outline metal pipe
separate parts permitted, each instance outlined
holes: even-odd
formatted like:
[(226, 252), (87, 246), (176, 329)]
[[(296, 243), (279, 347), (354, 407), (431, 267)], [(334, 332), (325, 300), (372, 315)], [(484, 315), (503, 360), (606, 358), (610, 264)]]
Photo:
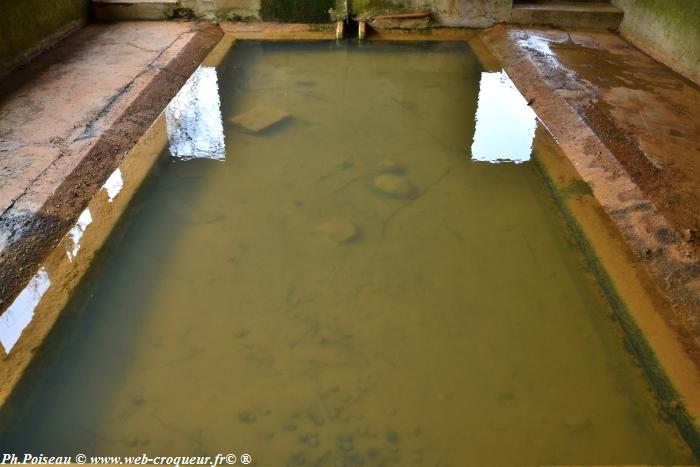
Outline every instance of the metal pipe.
[(372, 17), (370, 21), (389, 19), (408, 19), (425, 18), (426, 21), (429, 21), (430, 17), (430, 12), (424, 12), (420, 12), (397, 14), (383, 15)]

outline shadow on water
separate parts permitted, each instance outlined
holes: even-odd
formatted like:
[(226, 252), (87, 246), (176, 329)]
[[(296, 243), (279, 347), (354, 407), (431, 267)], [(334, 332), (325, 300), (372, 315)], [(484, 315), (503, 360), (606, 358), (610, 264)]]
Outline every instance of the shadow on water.
[[(83, 447), (89, 452), (101, 435), (93, 429), (105, 415), (100, 409), (109, 407), (99, 401), (108, 401), (120, 386), (125, 372), (135, 357), (133, 345), (138, 339), (148, 318), (143, 312), (149, 309), (151, 291), (169, 276), (167, 263), (157, 259), (167, 258), (172, 249), (178, 247), (178, 228), (162, 231), (162, 241), (145, 247), (151, 260), (141, 264), (140, 270), (125, 271), (114, 267), (112, 257), (119, 256), (124, 244), (138, 245), (140, 237), (153, 226), (135, 223), (166, 172), (179, 171), (173, 166), (187, 164), (193, 173), (187, 181), (190, 202), (196, 202), (197, 191), (207, 183), (207, 173), (216, 169), (214, 161), (173, 162), (166, 153), (149, 181), (129, 208), (103, 251), (98, 257), (3, 410), (1, 424), (0, 451), (11, 453), (42, 452), (73, 456), (77, 447)], [(160, 225), (192, 222), (185, 202), (179, 215), (175, 210), (177, 206), (150, 221)], [(83, 374), (83, 368), (97, 369), (93, 374)], [(141, 403), (136, 393), (133, 400), (135, 408)], [(121, 284), (116, 289), (109, 278)], [(144, 253), (137, 251), (131, 253), (140, 256)]]
[[(180, 229), (167, 227), (160, 233), (163, 241), (143, 247), (147, 254), (136, 247), (134, 254), (147, 256), (153, 259), (139, 264), (140, 268), (127, 271), (114, 266), (114, 257), (119, 257), (124, 245), (138, 245), (151, 228), (200, 222), (189, 205), (197, 202), (198, 194), (225, 155), (216, 76), (200, 66), (166, 109), (168, 147), (160, 155), (147, 180), (122, 216), (103, 249), (91, 264), (90, 268), (20, 382), (0, 413), (0, 451), (5, 453), (50, 452), (54, 455), (75, 455), (79, 446), (89, 452), (103, 435), (93, 429), (106, 414), (99, 409), (109, 407), (97, 401), (109, 400), (118, 389), (135, 351), (132, 347), (142, 333), (152, 290), (168, 277), (167, 263), (156, 260), (168, 257), (177, 246)], [(0, 316), (0, 336), (4, 348), (10, 351), (23, 329), (33, 319), (33, 311), (52, 282), (42, 267), (29, 284), (8, 309), (16, 312)], [(175, 200), (169, 201), (167, 210), (155, 210), (155, 216), (149, 215), (150, 224), (137, 222), (156, 192), (167, 192), (163, 182), (174, 178), (185, 188)], [(79, 252), (81, 237), (92, 222), (89, 208), (84, 211), (68, 234), (71, 246), (66, 252), (71, 262)], [(103, 186), (109, 203), (117, 196), (123, 185), (122, 172), (118, 168)], [(97, 368), (97, 373), (82, 376), (83, 368)], [(143, 402), (136, 393), (133, 397), (134, 408)], [(114, 289), (112, 281), (120, 282), (120, 286)]]

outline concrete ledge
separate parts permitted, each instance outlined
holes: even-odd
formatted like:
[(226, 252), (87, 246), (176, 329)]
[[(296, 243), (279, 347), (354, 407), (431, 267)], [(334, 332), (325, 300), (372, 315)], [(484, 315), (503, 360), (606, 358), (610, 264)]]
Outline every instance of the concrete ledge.
[[(653, 351), (644, 343), (638, 345), (648, 362), (642, 362), (651, 380), (666, 371), (673, 386), (660, 384), (656, 393), (663, 393), (662, 401), (670, 403), (667, 412), (674, 416), (682, 410), (673, 404), (676, 390), (680, 393), (684, 406), (697, 419), (700, 414), (700, 328), (698, 324), (700, 305), (700, 261), (691, 241), (684, 240), (666, 216), (668, 210), (661, 211), (634, 180), (621, 160), (606, 144), (607, 134), (600, 134), (587, 122), (585, 112), (575, 103), (580, 99), (587, 101), (591, 99), (580, 84), (578, 75), (560, 62), (540, 33), (515, 26), (498, 26), (484, 33), (482, 38), (487, 47), (500, 61), (518, 88), (532, 104), (539, 118), (546, 126), (578, 178), (586, 182), (615, 234), (625, 240), (617, 243), (616, 251), (610, 251), (610, 241), (595, 238), (612, 238), (607, 234), (601, 234), (607, 227), (598, 227), (585, 233), (600, 259), (610, 277), (631, 318), (623, 317), (626, 334), (634, 346), (641, 340), (647, 340)], [(688, 418), (679, 413), (678, 419), (685, 429), (696, 452), (700, 452), (700, 441), (696, 428)], [(609, 32), (549, 31), (544, 33), (564, 35), (567, 46), (573, 47), (569, 37), (600, 34), (616, 37)], [(595, 216), (590, 209), (575, 205), (572, 209), (584, 215)], [(599, 69), (595, 72), (610, 80), (618, 77), (612, 72)], [(632, 282), (644, 284), (641, 289), (628, 293), (630, 277)], [(630, 337), (629, 330), (638, 327), (641, 338)], [(633, 269), (619, 265), (628, 262), (633, 265)], [(611, 255), (624, 258), (620, 260), (610, 260)], [(598, 108), (611, 102), (597, 102)], [(663, 370), (658, 369), (657, 358)]]
[(10, 76), (2, 85), (11, 93), (0, 105), (0, 313), (5, 310), (36, 271), (40, 262), (71, 227), (89, 200), (99, 189), (127, 152), (150, 125), (223, 34), (219, 28), (205, 23), (140, 23), (109, 25), (90, 25), (20, 72)]
[(618, 28), (623, 18), (623, 12), (616, 7), (606, 3), (574, 2), (564, 2), (560, 3), (541, 3), (514, 4), (511, 14), (511, 23), (535, 25), (543, 25), (559, 27), (601, 28), (614, 30)]

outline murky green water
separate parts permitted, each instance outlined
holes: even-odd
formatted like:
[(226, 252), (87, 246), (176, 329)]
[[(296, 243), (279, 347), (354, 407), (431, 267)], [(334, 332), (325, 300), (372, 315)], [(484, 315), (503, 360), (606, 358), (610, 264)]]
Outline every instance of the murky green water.
[[(116, 241), (79, 302), (62, 322), (18, 406), (25, 409), (0, 442), (2, 452), (179, 455), (250, 452), (258, 465), (413, 466), (690, 463), (693, 459), (670, 426), (659, 417), (640, 372), (625, 351), (609, 312), (532, 162), (521, 154), (497, 153), (520, 162), (489, 163), (470, 159), (478, 97), (488, 84), (477, 61), (465, 44), (368, 44), (363, 47), (329, 44), (238, 43), (217, 72), (225, 139), (225, 161), (166, 158), (130, 216), (123, 238)], [(512, 108), (486, 108), (489, 96), (481, 95), (479, 159), (489, 160), (488, 147), (520, 138), (535, 121), (511, 129)], [(243, 131), (228, 119), (260, 105), (289, 113), (291, 118), (260, 134)]]

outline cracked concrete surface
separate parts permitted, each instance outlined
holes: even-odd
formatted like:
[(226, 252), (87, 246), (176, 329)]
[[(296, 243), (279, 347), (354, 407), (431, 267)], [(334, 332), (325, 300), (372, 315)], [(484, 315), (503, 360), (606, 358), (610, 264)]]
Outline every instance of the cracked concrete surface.
[(80, 211), (135, 142), (151, 124), (167, 103), (224, 33), (217, 27), (206, 23), (186, 22), (132, 22), (113, 24), (93, 24), (76, 33), (34, 62), (6, 78), (1, 85), (5, 93), (0, 99), (0, 260), (0, 312), (34, 271), (25, 265), (35, 263), (64, 234)]

